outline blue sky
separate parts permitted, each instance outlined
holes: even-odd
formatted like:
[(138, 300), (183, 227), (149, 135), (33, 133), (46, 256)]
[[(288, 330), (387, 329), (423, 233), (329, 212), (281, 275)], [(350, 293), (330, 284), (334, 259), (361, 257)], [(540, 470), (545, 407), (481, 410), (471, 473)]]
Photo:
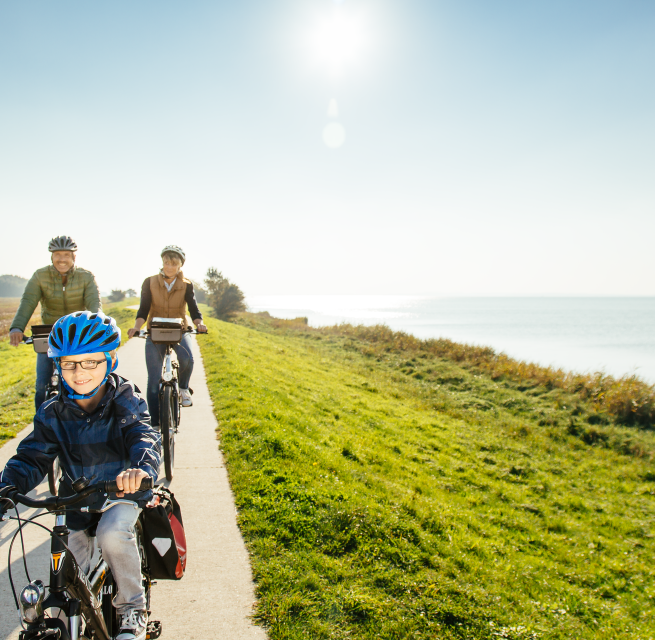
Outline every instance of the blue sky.
[[(102, 289), (136, 287), (157, 268), (160, 247), (171, 242), (183, 246), (189, 255), (186, 273), (199, 280), (208, 266), (217, 266), (248, 294), (282, 293), (655, 295), (653, 237), (655, 230), (655, 90), (653, 84), (655, 3), (635, 0), (562, 2), (391, 0), (243, 0), (239, 3), (143, 1), (136, 3), (0, 3), (0, 206), (5, 232), (13, 238), (0, 255), (0, 272), (28, 276), (47, 261), (47, 240), (60, 232), (74, 235), (81, 247), (77, 263), (95, 271)], [(337, 11), (352, 26), (357, 46), (336, 75), (316, 53), (316, 42)], [(330, 150), (323, 141), (328, 105), (335, 98), (346, 137), (344, 146)]]

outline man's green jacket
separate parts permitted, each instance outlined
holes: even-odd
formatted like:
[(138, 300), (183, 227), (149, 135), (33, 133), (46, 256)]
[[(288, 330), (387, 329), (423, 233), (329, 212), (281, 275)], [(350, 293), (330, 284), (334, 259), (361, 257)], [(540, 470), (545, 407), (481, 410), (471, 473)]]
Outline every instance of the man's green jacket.
[(72, 312), (88, 310), (95, 313), (102, 309), (99, 291), (94, 276), (90, 271), (74, 266), (68, 272), (65, 286), (61, 275), (52, 265), (36, 270), (26, 286), (21, 301), (19, 308), (11, 324), (11, 329), (15, 328), (24, 331), (37, 305), (41, 301), (41, 317), (43, 324), (54, 324), (59, 318)]

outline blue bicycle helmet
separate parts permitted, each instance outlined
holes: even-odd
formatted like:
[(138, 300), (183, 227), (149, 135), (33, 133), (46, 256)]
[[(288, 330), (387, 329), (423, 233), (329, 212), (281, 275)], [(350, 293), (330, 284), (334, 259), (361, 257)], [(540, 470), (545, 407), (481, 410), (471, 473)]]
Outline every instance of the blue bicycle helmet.
[[(100, 312), (96, 313), (85, 311), (70, 314), (59, 319), (54, 325), (50, 333), (48, 343), (48, 356), (55, 360), (60, 377), (71, 398), (76, 399), (86, 399), (95, 395), (99, 389), (106, 381), (110, 373), (116, 369), (119, 360), (113, 361), (109, 352), (118, 348), (121, 340), (121, 332), (114, 319)], [(62, 356), (80, 355), (103, 352), (107, 360), (107, 372), (104, 379), (93, 392), (84, 395), (76, 394), (64, 380), (59, 361)]]

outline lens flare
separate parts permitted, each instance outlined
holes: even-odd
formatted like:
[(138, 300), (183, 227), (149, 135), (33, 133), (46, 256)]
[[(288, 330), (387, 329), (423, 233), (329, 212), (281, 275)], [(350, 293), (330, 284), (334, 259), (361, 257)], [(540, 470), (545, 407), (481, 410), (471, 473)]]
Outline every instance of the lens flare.
[(337, 118), (339, 117), (339, 113), (338, 104), (336, 100), (337, 99), (331, 99), (328, 106), (327, 115), (330, 118)]
[(323, 129), (323, 139), (326, 146), (332, 149), (338, 149), (345, 143), (345, 129), (339, 122), (331, 122)]

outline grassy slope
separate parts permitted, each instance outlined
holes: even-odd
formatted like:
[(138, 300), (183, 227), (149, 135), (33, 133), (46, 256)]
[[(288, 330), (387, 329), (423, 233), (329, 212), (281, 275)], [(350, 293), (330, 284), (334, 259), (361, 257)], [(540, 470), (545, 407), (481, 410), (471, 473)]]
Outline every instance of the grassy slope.
[[(626, 455), (607, 446), (590, 446), (575, 430), (543, 417), (562, 410), (562, 397), (537, 396), (500, 385), (437, 358), (434, 365), (450, 372), (453, 383), (428, 384), (405, 363), (368, 358), (355, 343), (315, 332), (269, 333), (208, 319), (211, 335), (199, 340), (239, 513), (239, 523), (249, 547), (260, 601), (257, 617), (269, 627), (271, 638), (653, 638), (655, 502), (649, 457)], [(653, 433), (640, 433), (640, 453), (652, 449)], [(489, 412), (480, 402), (490, 403), (496, 391), (503, 400)]]
[[(0, 446), (13, 437), (32, 421), (34, 414), (34, 395), (36, 356), (31, 346), (23, 345), (16, 348), (10, 346), (8, 340), (0, 340), (0, 359), (2, 366), (0, 370)], [(105, 313), (114, 316), (123, 332), (123, 343), (127, 338), (126, 329), (133, 325), (136, 312), (125, 308), (125, 306), (136, 304), (139, 299), (129, 299), (117, 304), (105, 304)]]

